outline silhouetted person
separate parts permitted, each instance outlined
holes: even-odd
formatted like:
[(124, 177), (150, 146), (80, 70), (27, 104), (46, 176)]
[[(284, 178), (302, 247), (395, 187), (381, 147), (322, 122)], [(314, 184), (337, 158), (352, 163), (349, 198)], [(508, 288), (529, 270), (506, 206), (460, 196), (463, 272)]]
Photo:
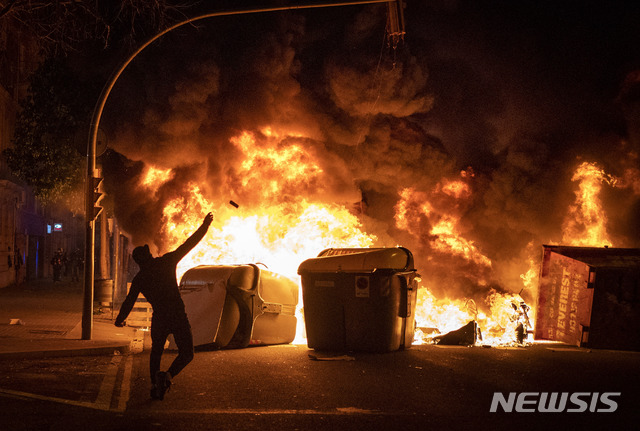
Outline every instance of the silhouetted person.
[(64, 262), (63, 261), (63, 253), (62, 249), (58, 249), (52, 258), (51, 263), (53, 270), (53, 282), (61, 281), (61, 275)]
[(83, 254), (80, 249), (76, 249), (71, 255), (70, 262), (70, 267), (71, 271), (72, 281), (80, 281), (80, 273), (82, 266), (83, 258)]
[(23, 264), (23, 260), (21, 251), (19, 247), (16, 247), (15, 251), (14, 260), (15, 279), (16, 285), (20, 285), (21, 283), (21, 268)]
[[(119, 327), (126, 325), (126, 319), (133, 307), (139, 294), (142, 293), (152, 307), (153, 311), (151, 330), (152, 347), (150, 357), (151, 397), (155, 399), (163, 399), (165, 393), (171, 385), (171, 378), (175, 377), (194, 357), (193, 339), (190, 325), (185, 311), (185, 307), (179, 292), (176, 276), (176, 267), (179, 262), (205, 235), (213, 219), (212, 213), (208, 213), (201, 226), (180, 246), (175, 250), (157, 258), (152, 257), (148, 245), (137, 247), (132, 252), (133, 259), (139, 264), (140, 270), (132, 281), (130, 290), (115, 321), (115, 325)], [(166, 372), (160, 371), (160, 365), (165, 343), (169, 334), (173, 334), (178, 350), (178, 354)]]
[(62, 262), (64, 270), (63, 273), (65, 277), (67, 277), (69, 273), (69, 262), (68, 258), (67, 253), (68, 252), (64, 251), (62, 257)]

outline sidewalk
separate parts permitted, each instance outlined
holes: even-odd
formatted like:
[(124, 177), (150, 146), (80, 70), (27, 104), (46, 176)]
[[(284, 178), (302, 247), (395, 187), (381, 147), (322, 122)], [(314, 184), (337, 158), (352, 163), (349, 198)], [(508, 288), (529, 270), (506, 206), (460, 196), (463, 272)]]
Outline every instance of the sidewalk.
[(0, 360), (8, 359), (38, 358), (83, 355), (110, 355), (116, 352), (123, 354), (131, 351), (142, 343), (143, 333), (133, 328), (118, 328), (113, 325), (114, 315), (109, 307), (101, 310), (94, 305), (93, 327), (91, 340), (82, 340), (82, 330), (81, 323), (82, 315), (83, 287), (82, 282), (65, 281), (54, 283), (50, 280), (39, 280), (0, 289)]

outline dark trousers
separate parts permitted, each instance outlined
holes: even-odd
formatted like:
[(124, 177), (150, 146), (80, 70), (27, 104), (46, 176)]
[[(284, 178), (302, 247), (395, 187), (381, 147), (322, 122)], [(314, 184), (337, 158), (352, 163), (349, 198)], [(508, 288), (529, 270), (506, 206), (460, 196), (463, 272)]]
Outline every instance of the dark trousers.
[(151, 331), (151, 335), (152, 345), (150, 357), (150, 371), (151, 381), (155, 384), (156, 373), (160, 370), (161, 359), (164, 349), (165, 343), (169, 334), (173, 334), (178, 350), (178, 355), (174, 360), (168, 370), (171, 377), (175, 377), (187, 364), (191, 362), (194, 356), (194, 350), (192, 333), (190, 324), (186, 316), (168, 319), (156, 317), (155, 313), (152, 318)]
[(62, 267), (60, 266), (54, 266), (53, 269), (53, 281), (61, 281), (61, 277)]

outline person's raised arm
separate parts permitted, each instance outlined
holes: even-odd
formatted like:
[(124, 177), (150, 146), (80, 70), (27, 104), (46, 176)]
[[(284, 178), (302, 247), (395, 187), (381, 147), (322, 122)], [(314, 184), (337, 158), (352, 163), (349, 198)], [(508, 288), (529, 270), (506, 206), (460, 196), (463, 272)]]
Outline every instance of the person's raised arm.
[(207, 232), (209, 227), (213, 220), (213, 216), (210, 211), (205, 217), (200, 227), (180, 246), (172, 253), (177, 261), (181, 260), (184, 256), (196, 246), (202, 239)]

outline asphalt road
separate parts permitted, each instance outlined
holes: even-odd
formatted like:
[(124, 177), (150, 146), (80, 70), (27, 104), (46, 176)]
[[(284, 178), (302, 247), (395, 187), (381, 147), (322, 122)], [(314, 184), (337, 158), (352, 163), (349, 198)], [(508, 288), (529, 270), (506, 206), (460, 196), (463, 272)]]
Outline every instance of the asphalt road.
[[(377, 354), (322, 355), (304, 346), (285, 345), (234, 350), (198, 352), (194, 361), (176, 378), (164, 401), (149, 400), (148, 352), (122, 357), (72, 358), (18, 362), (0, 361), (0, 406), (3, 416), (2, 430), (113, 430), (200, 429), (245, 430), (341, 429), (368, 430), (405, 429), (542, 429), (546, 427), (576, 429), (635, 429), (639, 418), (640, 353), (577, 349), (538, 344), (527, 348), (506, 348), (415, 346), (405, 351)], [(562, 412), (539, 413), (540, 393), (567, 393), (567, 403)], [(508, 398), (513, 391), (515, 410), (518, 396), (523, 396), (521, 407), (532, 412), (489, 412), (496, 391)], [(166, 368), (173, 354), (168, 352), (162, 365)], [(572, 403), (570, 396), (579, 393), (577, 402)], [(602, 393), (614, 393), (603, 400)]]

